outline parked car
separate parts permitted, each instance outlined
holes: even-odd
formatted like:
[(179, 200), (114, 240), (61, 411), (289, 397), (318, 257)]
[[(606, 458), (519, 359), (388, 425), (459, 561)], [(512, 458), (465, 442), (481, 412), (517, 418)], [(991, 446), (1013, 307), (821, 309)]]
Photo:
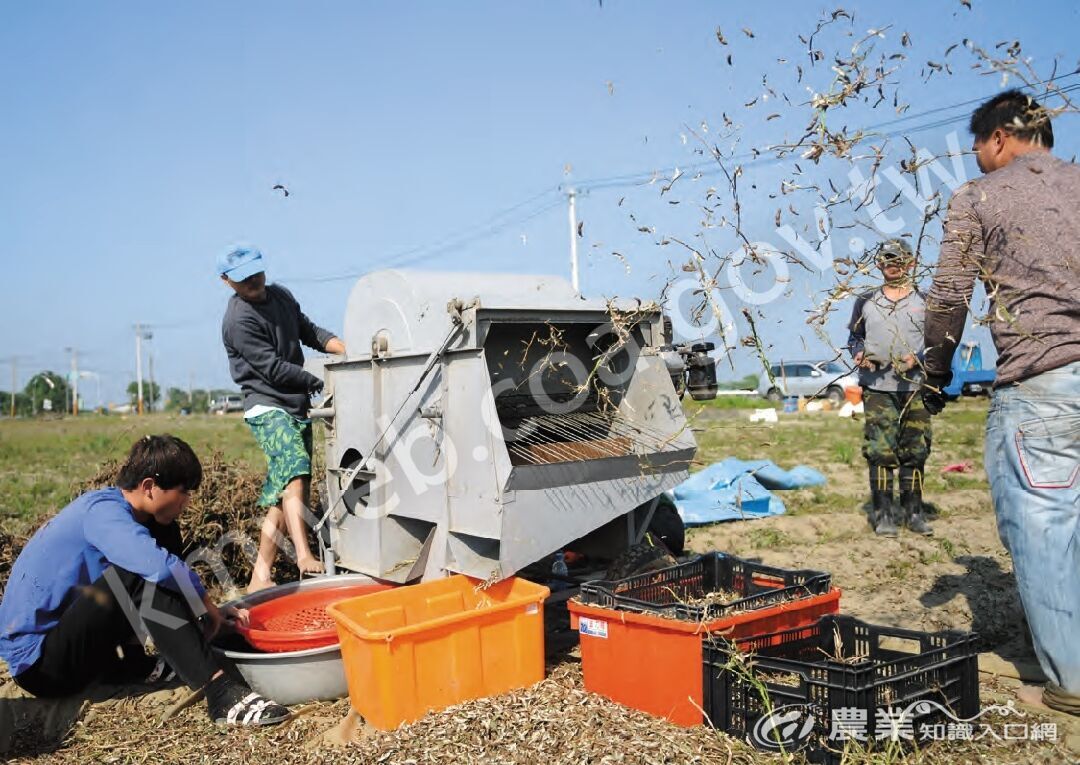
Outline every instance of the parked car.
[(825, 397), (835, 406), (839, 406), (845, 398), (844, 389), (848, 387), (858, 387), (858, 373), (840, 363), (833, 361), (799, 361), (776, 364), (771, 367), (772, 381), (765, 373), (760, 376), (757, 390), (761, 396), (775, 402), (786, 396)]
[(243, 396), (240, 394), (227, 394), (227, 395), (215, 398), (209, 403), (209, 412), (221, 415), (231, 412), (240, 412), (244, 410), (243, 403)]

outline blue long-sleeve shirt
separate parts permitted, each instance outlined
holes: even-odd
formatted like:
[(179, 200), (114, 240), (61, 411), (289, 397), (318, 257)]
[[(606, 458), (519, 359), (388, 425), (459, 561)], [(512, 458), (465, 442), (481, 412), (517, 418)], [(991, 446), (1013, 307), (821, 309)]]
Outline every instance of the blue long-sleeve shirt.
[(91, 584), (113, 565), (139, 575), (148, 581), (176, 590), (182, 589), (175, 578), (187, 576), (199, 597), (205, 596), (205, 590), (197, 574), (180, 559), (159, 546), (146, 527), (136, 520), (133, 509), (117, 487), (88, 492), (77, 498), (34, 534), (17, 558), (0, 602), (0, 656), (7, 664), (12, 675), (18, 675), (36, 662), (47, 633), (58, 624), (61, 615), (77, 596), (77, 588)]

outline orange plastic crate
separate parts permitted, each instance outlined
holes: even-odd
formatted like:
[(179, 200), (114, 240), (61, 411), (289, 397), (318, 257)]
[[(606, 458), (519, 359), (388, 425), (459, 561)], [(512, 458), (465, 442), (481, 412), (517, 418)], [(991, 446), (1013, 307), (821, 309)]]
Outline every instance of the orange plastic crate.
[(811, 624), (821, 616), (839, 612), (840, 589), (832, 588), (828, 592), (761, 609), (736, 613), (706, 622), (690, 622), (643, 613), (605, 608), (568, 600), (572, 628), (579, 630), (582, 667), (586, 690), (686, 727), (703, 724), (702, 638), (711, 633), (735, 640)]
[(494, 695), (541, 681), (544, 675), (544, 637), (543, 604), (550, 590), (522, 579), (511, 578), (482, 589), (480, 581), (459, 575), (346, 600), (326, 607), (337, 624), (352, 708), (374, 727), (387, 731), (432, 711), (471, 699)]

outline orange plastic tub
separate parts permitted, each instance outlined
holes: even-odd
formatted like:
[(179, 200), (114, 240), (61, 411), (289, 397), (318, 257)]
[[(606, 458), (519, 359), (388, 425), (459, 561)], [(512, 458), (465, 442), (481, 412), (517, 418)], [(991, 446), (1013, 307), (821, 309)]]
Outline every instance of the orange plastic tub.
[(839, 612), (840, 590), (833, 588), (827, 592), (766, 608), (736, 613), (706, 622), (691, 622), (631, 611), (624, 611), (568, 601), (572, 627), (579, 630), (582, 667), (586, 690), (686, 727), (703, 724), (702, 638), (710, 633), (735, 641), (813, 623), (821, 616)]
[(482, 589), (480, 581), (459, 575), (350, 599), (326, 607), (337, 624), (351, 705), (370, 725), (387, 731), (432, 711), (471, 699), (494, 695), (541, 681), (544, 675), (544, 637), (543, 604), (550, 590), (522, 579), (511, 578)]

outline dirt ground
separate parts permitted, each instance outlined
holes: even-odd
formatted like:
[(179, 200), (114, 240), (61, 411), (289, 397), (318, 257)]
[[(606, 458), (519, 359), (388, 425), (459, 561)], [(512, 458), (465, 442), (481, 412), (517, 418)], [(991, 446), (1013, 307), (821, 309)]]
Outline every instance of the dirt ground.
[[(933, 538), (905, 534), (892, 540), (874, 537), (861, 510), (867, 496), (864, 464), (858, 452), (859, 424), (826, 415), (795, 415), (773, 426), (748, 426), (746, 412), (705, 408), (694, 417), (703, 464), (727, 457), (775, 459), (783, 468), (804, 462), (822, 471), (829, 478), (826, 487), (782, 493), (790, 513), (778, 517), (689, 529), (688, 542), (693, 551), (719, 550), (776, 565), (827, 570), (843, 593), (840, 610), (872, 622), (927, 630), (954, 629), (979, 631), (989, 652), (980, 658), (981, 705), (1015, 703), (1019, 677), (1038, 679), (1008, 556), (998, 539), (979, 452), (985, 404), (970, 401), (936, 420), (935, 450), (927, 471), (927, 497), (938, 508)], [(584, 692), (576, 650), (552, 655), (547, 679), (536, 687), (447, 709), (394, 732), (366, 735), (342, 748), (325, 738), (348, 713), (348, 701), (309, 705), (291, 725), (264, 731), (221, 731), (208, 722), (201, 704), (186, 709), (162, 727), (161, 713), (186, 694), (179, 688), (132, 697), (130, 689), (105, 689), (92, 703), (76, 702), (52, 706), (26, 699), (9, 683), (0, 685), (0, 760), (37, 763), (252, 762), (260, 765), (327, 762), (385, 763), (534, 762), (616, 763), (782, 763), (782, 757), (768, 757), (706, 727), (682, 729)], [(851, 756), (850, 763), (1080, 763), (1080, 727), (1075, 719), (1018, 707), (1028, 721), (1056, 724), (1057, 741), (940, 742), (912, 756)], [(944, 464), (971, 460), (972, 472), (952, 477), (940, 474)], [(42, 741), (44, 726), (65, 732), (60, 740)]]
[[(970, 436), (982, 434), (981, 402), (965, 402), (962, 410), (954, 413), (955, 423), (940, 417), (935, 423), (935, 447), (927, 467), (925, 500), (929, 503), (935, 535), (927, 538), (904, 531), (894, 540), (873, 535), (865, 513), (869, 492), (866, 466), (858, 451), (861, 422), (839, 422), (829, 415), (797, 416), (767, 430), (739, 428), (738, 414), (705, 411), (697, 426), (713, 431), (718, 427), (735, 427), (742, 440), (791, 440), (789, 461), (776, 460), (785, 468), (799, 461), (823, 472), (828, 482), (822, 488), (777, 493), (789, 505), (789, 514), (744, 522), (719, 524), (689, 529), (688, 545), (697, 552), (720, 550), (783, 567), (811, 568), (831, 573), (834, 585), (842, 589), (841, 611), (867, 620), (892, 626), (929, 630), (954, 629), (979, 632), (986, 648), (1009, 658), (1034, 661), (1009, 557), (999, 538), (982, 465), (981, 444)], [(816, 456), (815, 451), (834, 455), (848, 444), (855, 448), (849, 465)], [(950, 475), (939, 472), (946, 463), (971, 462), (970, 473)], [(787, 439), (776, 430), (800, 431), (798, 438)]]
[[(925, 495), (935, 534), (927, 538), (904, 531), (894, 540), (873, 535), (865, 513), (869, 499), (867, 472), (859, 451), (860, 421), (841, 421), (827, 414), (791, 416), (767, 427), (744, 425), (745, 413), (704, 409), (695, 420), (706, 462), (732, 455), (745, 459), (773, 458), (784, 468), (800, 462), (820, 470), (828, 479), (825, 487), (778, 493), (788, 506), (789, 514), (743, 522), (710, 525), (688, 529), (688, 547), (697, 552), (719, 550), (782, 567), (806, 568), (830, 572), (833, 584), (842, 590), (841, 612), (878, 624), (916, 629), (973, 631), (980, 635), (985, 653), (980, 657), (982, 705), (1010, 702), (1021, 680), (1033, 683), (1045, 681), (1032, 648), (1009, 557), (998, 535), (981, 454), (986, 405), (982, 399), (955, 404), (934, 422), (934, 448), (927, 466)], [(1067, 761), (1080, 761), (1080, 723), (1074, 718), (1056, 714), (1047, 718), (1055, 721), (1069, 747)], [(943, 466), (967, 461), (971, 470), (962, 474), (941, 473)]]

